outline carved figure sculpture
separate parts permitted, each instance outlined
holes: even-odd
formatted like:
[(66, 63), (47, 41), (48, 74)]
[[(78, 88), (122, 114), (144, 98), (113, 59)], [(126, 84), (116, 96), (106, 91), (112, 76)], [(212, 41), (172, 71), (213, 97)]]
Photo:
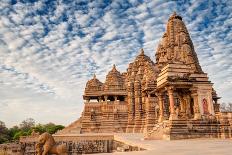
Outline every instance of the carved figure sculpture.
[(39, 136), (38, 143), (36, 145), (36, 151), (37, 155), (45, 155), (52, 154), (63, 155), (67, 155), (67, 148), (65, 144), (56, 145), (55, 141), (51, 134), (50, 134), (46, 132), (47, 133), (44, 133)]
[(35, 145), (36, 155), (42, 155), (42, 145), (38, 143)]
[(208, 108), (208, 104), (206, 99), (204, 98), (202, 101), (203, 105), (203, 108), (204, 114), (209, 114)]

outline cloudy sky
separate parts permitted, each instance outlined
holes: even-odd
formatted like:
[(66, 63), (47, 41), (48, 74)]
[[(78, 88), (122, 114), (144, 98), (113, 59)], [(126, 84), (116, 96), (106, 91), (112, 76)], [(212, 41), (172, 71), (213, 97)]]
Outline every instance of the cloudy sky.
[(156, 0), (152, 1), (134, 0), (93, 0), (88, 2), (87, 0), (61, 0), (57, 1), (53, 0), (1, 0), (0, 5), (0, 120), (4, 121), (8, 127), (18, 124), (23, 120), (30, 117), (41, 123), (53, 122), (66, 125), (75, 120), (79, 117), (83, 108), (83, 102), (82, 97), (85, 84), (95, 73), (101, 81), (105, 81), (105, 75), (115, 63), (119, 71), (125, 71), (129, 62), (133, 60), (138, 53), (139, 48), (144, 48), (146, 54), (154, 60), (155, 51), (158, 43), (164, 31), (169, 16), (175, 11), (182, 16), (190, 33), (192, 39), (201, 65), (204, 71), (208, 73), (209, 77), (218, 93), (222, 97), (221, 102), (228, 102), (232, 100), (232, 0), (227, 0), (209, 1), (204, 0), (192, 1), (174, 1)]

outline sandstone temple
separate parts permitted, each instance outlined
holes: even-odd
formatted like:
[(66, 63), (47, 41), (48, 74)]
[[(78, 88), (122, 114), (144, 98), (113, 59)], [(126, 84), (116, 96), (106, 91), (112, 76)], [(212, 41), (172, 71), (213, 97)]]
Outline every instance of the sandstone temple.
[(120, 73), (114, 65), (108, 73), (104, 82), (99, 81), (95, 75), (87, 82), (83, 96), (84, 102), (84, 110), (80, 119), (65, 128), (60, 134), (75, 133), (144, 133), (144, 139), (175, 139), (205, 137), (214, 137), (229, 136), (229, 132), (230, 123), (224, 120), (222, 115), (219, 111), (218, 96), (213, 88), (213, 84), (209, 79), (207, 75), (202, 69), (200, 65), (192, 42), (188, 31), (181, 17), (174, 12), (168, 20), (166, 29), (155, 52), (155, 61), (145, 55), (142, 48), (134, 61), (129, 64), (126, 72)]
[[(20, 137), (19, 143), (12, 144), (0, 145), (0, 154), (9, 154), (40, 155), (49, 153), (52, 154), (71, 154), (108, 153), (120, 150), (125, 151), (137, 151), (151, 149), (144, 140), (155, 140), (157, 139), (170, 140), (196, 138), (232, 138), (232, 113), (220, 112), (217, 93), (213, 88), (213, 84), (209, 79), (207, 75), (201, 68), (188, 31), (181, 17), (174, 12), (170, 17), (167, 23), (166, 29), (155, 52), (155, 61), (144, 54), (142, 48), (134, 61), (129, 64), (126, 72), (120, 73), (114, 65), (108, 73), (104, 82), (102, 82), (94, 75), (92, 79), (87, 82), (83, 95), (84, 103), (84, 109), (80, 118), (62, 130), (53, 135), (46, 133), (40, 134), (32, 132), (31, 136)], [(151, 146), (155, 147), (154, 141), (150, 142)]]

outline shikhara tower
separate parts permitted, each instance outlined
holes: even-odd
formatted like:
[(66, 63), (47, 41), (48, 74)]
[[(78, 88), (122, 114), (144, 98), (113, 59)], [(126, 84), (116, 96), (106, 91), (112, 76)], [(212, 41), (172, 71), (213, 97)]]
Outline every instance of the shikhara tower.
[(104, 83), (100, 82), (95, 75), (92, 79), (87, 82), (83, 97), (85, 101), (85, 105), (84, 110), (80, 119), (64, 129), (61, 133), (71, 133), (112, 132), (144, 133), (146, 139), (174, 139), (204, 137), (221, 137), (229, 134), (229, 130), (226, 130), (230, 125), (223, 120), (219, 111), (219, 105), (217, 101), (219, 98), (213, 89), (213, 85), (208, 79), (207, 74), (203, 72), (200, 65), (192, 42), (188, 31), (181, 17), (174, 12), (169, 19), (163, 36), (159, 44), (155, 54), (157, 60), (153, 61), (145, 55), (142, 48), (140, 52), (133, 62), (129, 64), (127, 71), (123, 73), (119, 72), (114, 64), (112, 69), (107, 75)]

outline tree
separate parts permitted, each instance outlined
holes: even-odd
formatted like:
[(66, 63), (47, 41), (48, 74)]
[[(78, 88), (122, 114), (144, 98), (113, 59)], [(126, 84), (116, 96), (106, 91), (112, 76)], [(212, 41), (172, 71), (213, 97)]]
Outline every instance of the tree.
[(51, 133), (49, 134), (54, 134), (55, 133), (59, 130), (61, 130), (65, 127), (61, 125), (56, 125), (53, 123), (47, 123), (49, 124), (41, 125), (43, 124), (38, 124), (34, 127), (32, 128), (36, 131), (34, 132), (39, 132), (40, 134), (46, 132)]
[(13, 126), (15, 127), (10, 128), (8, 132), (9, 137), (10, 135), (10, 140), (13, 140), (13, 138), (17, 132), (18, 133), (20, 131), (21, 131), (18, 126)]
[(35, 125), (35, 123), (34, 119), (30, 118), (29, 118), (25, 120), (18, 126), (15, 126), (9, 129), (6, 127), (4, 122), (0, 121), (0, 144), (3, 143), (9, 142), (13, 140), (20, 140), (18, 139), (22, 136), (26, 136), (31, 135), (33, 129), (36, 131), (34, 132), (38, 132), (41, 134), (45, 132), (50, 132), (48, 133), (52, 134), (56, 133), (59, 130), (61, 130), (65, 127), (61, 125), (57, 125), (53, 123), (49, 123), (44, 125), (43, 124), (39, 124)]
[(35, 126), (35, 120), (32, 118), (27, 118), (26, 120), (22, 121), (20, 125), (20, 129), (22, 129), (24, 131), (29, 131), (31, 128)]
[(53, 126), (49, 126), (51, 127), (47, 128), (47, 132), (51, 134), (53, 134), (57, 132), (59, 130), (61, 130), (65, 127), (61, 125), (55, 125)]
[(6, 127), (4, 122), (0, 121), (0, 144), (4, 143), (9, 141), (8, 129)]
[(44, 126), (45, 125), (39, 124), (38, 124), (34, 127), (32, 128), (36, 131), (34, 132), (37, 132), (41, 134), (47, 131), (46, 130)]
[(23, 131), (20, 131), (18, 132), (14, 135), (13, 140), (20, 140), (18, 139), (22, 136), (27, 136), (27, 132)]

